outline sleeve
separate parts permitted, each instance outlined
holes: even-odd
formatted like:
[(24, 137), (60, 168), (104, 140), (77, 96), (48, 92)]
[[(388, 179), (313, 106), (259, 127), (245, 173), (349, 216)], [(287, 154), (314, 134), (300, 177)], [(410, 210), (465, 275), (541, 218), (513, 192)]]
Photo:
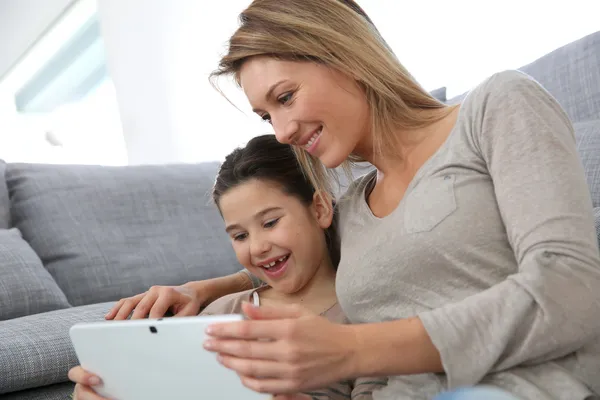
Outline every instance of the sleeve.
[(366, 377), (356, 379), (353, 385), (351, 396), (351, 400), (372, 400), (372, 392), (387, 385), (387, 378), (379, 377)]
[(240, 307), (241, 299), (246, 295), (247, 291), (243, 292), (235, 293), (228, 295), (222, 297), (214, 301), (208, 305), (201, 311), (200, 316), (214, 315), (233, 314), (237, 314), (241, 312), (241, 305)]
[(519, 270), (497, 285), (463, 300), (419, 315), (432, 341), (440, 353), (450, 388), (475, 384), (490, 372), (503, 370), (516, 366), (539, 363), (573, 353), (596, 338), (600, 329), (600, 257), (594, 228), (591, 198), (581, 163), (577, 154), (572, 125), (562, 108), (538, 83), (515, 70), (498, 74), (487, 81), (488, 88), (469, 101), (479, 101), (478, 111), (472, 122), (473, 142), (486, 166), (494, 186), (497, 202)]
[(332, 385), (324, 389), (307, 392), (303, 393), (310, 396), (314, 400), (351, 400), (352, 386), (352, 381), (343, 381)]
[(249, 271), (246, 269), (244, 269), (239, 272), (247, 274), (252, 283), (252, 287), (255, 289), (260, 287), (263, 283), (259, 278), (254, 275)]

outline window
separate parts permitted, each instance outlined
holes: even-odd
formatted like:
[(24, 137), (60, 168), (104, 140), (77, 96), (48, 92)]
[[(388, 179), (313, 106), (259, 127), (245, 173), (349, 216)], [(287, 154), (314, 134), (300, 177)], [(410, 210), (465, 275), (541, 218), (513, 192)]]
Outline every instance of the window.
[(92, 0), (82, 0), (74, 3), (50, 29), (0, 82), (0, 131), (0, 157), (8, 162), (69, 163), (117, 165), (127, 164), (127, 158), (114, 87), (107, 71), (103, 41), (96, 12), (96, 2)]

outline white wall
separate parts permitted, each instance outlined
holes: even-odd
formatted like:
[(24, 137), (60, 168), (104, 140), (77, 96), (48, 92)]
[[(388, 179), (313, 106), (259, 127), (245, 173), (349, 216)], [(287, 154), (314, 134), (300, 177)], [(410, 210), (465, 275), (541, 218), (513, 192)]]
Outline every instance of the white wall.
[(253, 117), (241, 92), (231, 85), (224, 85), (231, 100), (244, 108), (245, 113), (239, 112), (208, 83), (208, 75), (216, 66), (227, 39), (237, 26), (237, 15), (251, 0), (231, 0), (220, 2), (208, 2), (192, 0), (167, 1), (161, 0), (99, 0), (98, 7), (110, 74), (115, 85), (130, 164), (173, 162), (190, 162), (204, 160), (219, 160), (232, 149), (258, 133), (270, 131), (269, 127)]
[(76, 0), (0, 0), (0, 79), (8, 71), (27, 50), (63, 12), (63, 11)]

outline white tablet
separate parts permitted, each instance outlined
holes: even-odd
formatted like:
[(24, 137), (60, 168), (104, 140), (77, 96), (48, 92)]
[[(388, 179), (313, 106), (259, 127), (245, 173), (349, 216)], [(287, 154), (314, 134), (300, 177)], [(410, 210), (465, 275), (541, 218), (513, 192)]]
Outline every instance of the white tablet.
[(237, 321), (243, 318), (239, 315), (224, 315), (175, 318), (109, 321), (76, 324), (70, 330), (70, 336), (80, 363), (83, 368), (102, 378), (103, 384), (95, 388), (98, 394), (108, 398), (122, 400), (164, 400), (173, 399), (182, 400), (193, 399), (262, 400), (271, 399), (270, 395), (257, 393), (243, 386), (237, 374), (218, 363), (215, 353), (208, 352), (203, 347), (206, 327), (211, 323)]

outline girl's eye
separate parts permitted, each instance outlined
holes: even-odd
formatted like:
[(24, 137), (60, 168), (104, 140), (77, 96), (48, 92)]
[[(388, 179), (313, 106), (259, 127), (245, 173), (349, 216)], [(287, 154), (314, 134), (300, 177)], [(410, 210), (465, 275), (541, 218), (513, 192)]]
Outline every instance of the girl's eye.
[(284, 105), (290, 101), (292, 97), (293, 93), (291, 92), (289, 92), (284, 94), (277, 99), (280, 104)]
[(271, 220), (265, 223), (264, 226), (266, 228), (271, 228), (276, 225), (279, 220), (279, 218), (276, 219), (272, 220)]
[(238, 234), (233, 237), (234, 241), (242, 241), (246, 239), (248, 235), (247, 233), (240, 233), (242, 234)]

